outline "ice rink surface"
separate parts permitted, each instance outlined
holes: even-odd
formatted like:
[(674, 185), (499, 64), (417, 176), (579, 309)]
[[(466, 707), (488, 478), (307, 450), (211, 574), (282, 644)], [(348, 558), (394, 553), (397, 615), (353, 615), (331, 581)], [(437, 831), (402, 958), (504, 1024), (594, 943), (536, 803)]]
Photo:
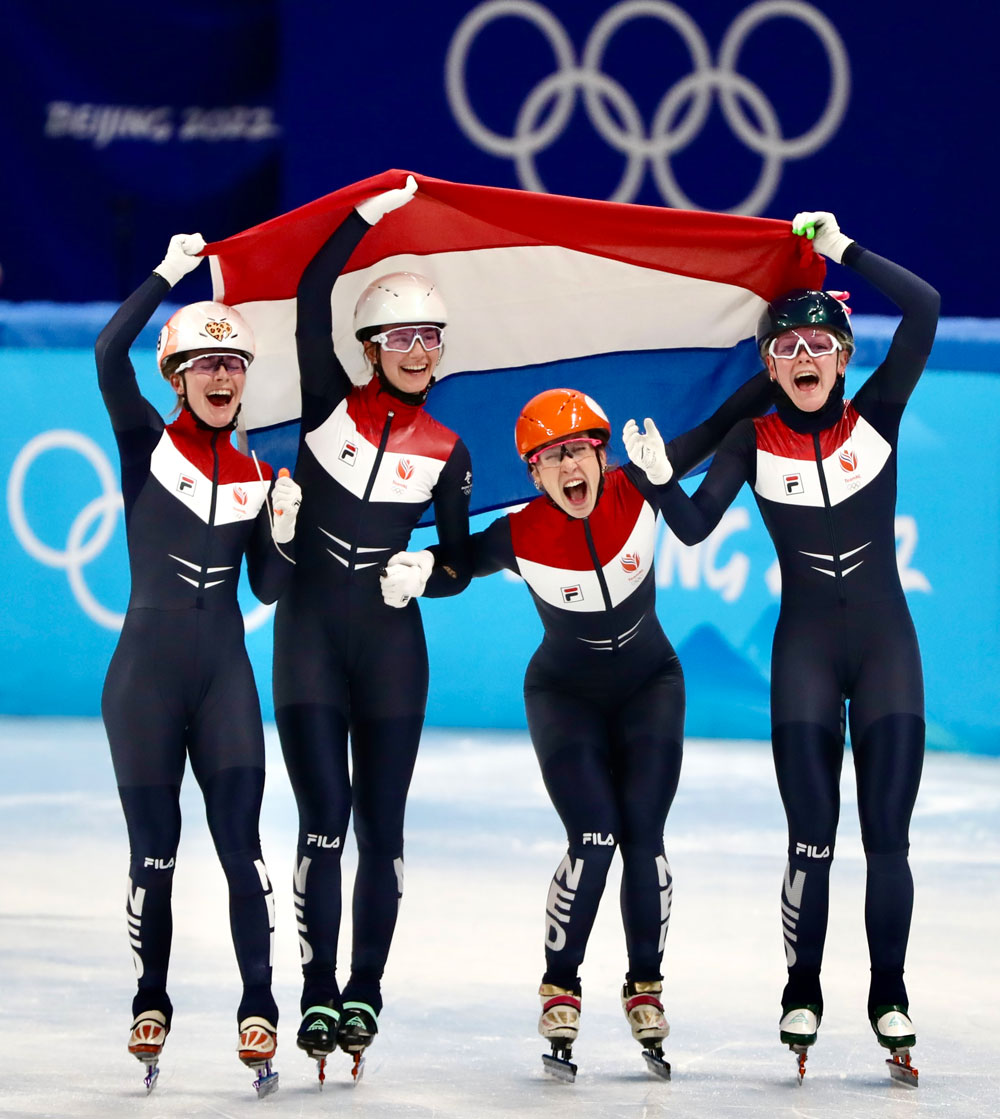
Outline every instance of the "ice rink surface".
[[(277, 893), (275, 989), (280, 1008), (277, 1094), (259, 1102), (235, 1053), (238, 979), (229, 933), (224, 877), (211, 848), (197, 786), (189, 774), (183, 794), (185, 826), (174, 884), (173, 1023), (155, 1092), (146, 1098), (141, 1067), (125, 1050), (133, 981), (124, 920), (127, 844), (102, 727), (92, 720), (0, 720), (2, 895), (0, 906), (0, 1117), (80, 1116), (211, 1119), (247, 1115), (470, 1119), (515, 1116), (578, 1119), (939, 1116), (975, 1119), (1000, 1116), (1000, 954), (1000, 760), (929, 753), (911, 834), (916, 903), (907, 970), (921, 1081), (916, 1091), (892, 1084), (865, 1016), (868, 965), (863, 926), (864, 871), (849, 756), (845, 759), (842, 814), (824, 969), (825, 1017), (801, 1087), (796, 1084), (794, 1056), (777, 1041), (778, 1002), (784, 978), (778, 899), (785, 858), (785, 830), (768, 748), (765, 744), (690, 741), (665, 840), (676, 886), (664, 968), (671, 1083), (649, 1076), (617, 1003), (625, 962), (615, 879), (610, 881), (584, 966), (582, 1030), (573, 1055), (581, 1070), (573, 1086), (543, 1076), (536, 1028), (545, 894), (565, 843), (525, 735), (431, 730), (425, 734), (407, 813), (406, 893), (383, 987), (386, 1005), (361, 1084), (351, 1086), (347, 1056), (334, 1055), (321, 1093), (312, 1062), (293, 1046), (299, 988), (291, 886), (296, 814), (272, 727), (268, 733), (269, 772), (262, 823), (263, 850)], [(345, 852), (345, 879), (353, 875), (353, 841)]]

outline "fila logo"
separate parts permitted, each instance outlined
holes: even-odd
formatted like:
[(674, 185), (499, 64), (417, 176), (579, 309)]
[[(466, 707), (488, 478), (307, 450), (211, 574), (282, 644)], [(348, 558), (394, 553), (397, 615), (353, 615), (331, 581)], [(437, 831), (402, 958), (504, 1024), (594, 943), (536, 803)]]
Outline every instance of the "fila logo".
[(832, 857), (829, 845), (826, 846), (821, 850), (815, 845), (796, 842), (796, 854), (803, 854), (810, 858), (817, 858), (819, 859)]
[(340, 837), (336, 836), (331, 840), (325, 835), (307, 834), (307, 845), (315, 845), (321, 848), (329, 849), (330, 848), (335, 849), (340, 847)]
[(582, 587), (578, 584), (560, 588), (563, 601), (567, 603), (582, 601), (584, 597)]
[(174, 867), (175, 861), (173, 857), (167, 860), (159, 858), (144, 857), (144, 868), (152, 868), (156, 870), (167, 870)]
[(177, 488), (178, 492), (189, 495), (193, 495), (196, 487), (196, 482), (195, 478), (181, 474), (178, 478)]
[(615, 846), (615, 840), (612, 832), (605, 835), (602, 833), (583, 833), (583, 845), (592, 844), (602, 846)]
[(349, 440), (345, 440), (338, 457), (340, 461), (345, 463), (350, 466), (354, 465), (358, 449), (357, 445)]
[(641, 562), (641, 556), (637, 553), (626, 553), (621, 556), (620, 562), (624, 571), (628, 573), (634, 573), (640, 568)]
[(236, 506), (245, 507), (248, 500), (248, 496), (245, 490), (238, 486), (233, 488), (233, 496)]
[(850, 473), (857, 469), (857, 455), (851, 450), (847, 448), (843, 448), (839, 453), (839, 461), (842, 469), (846, 472)]
[(397, 477), (404, 482), (411, 478), (414, 472), (414, 467), (408, 459), (404, 458), (400, 458), (397, 462), (395, 470)]
[(791, 473), (783, 476), (783, 482), (786, 495), (804, 494), (804, 485), (801, 473)]

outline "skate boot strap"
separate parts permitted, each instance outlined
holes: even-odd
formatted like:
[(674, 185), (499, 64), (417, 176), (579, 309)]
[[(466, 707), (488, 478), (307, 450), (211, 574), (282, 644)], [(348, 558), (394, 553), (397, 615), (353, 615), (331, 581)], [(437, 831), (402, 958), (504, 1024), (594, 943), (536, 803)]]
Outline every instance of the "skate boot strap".
[(547, 1012), (555, 1008), (562, 1006), (570, 1007), (578, 1012), (581, 1010), (581, 999), (575, 995), (567, 994), (562, 994), (550, 998), (543, 1002), (542, 1006), (543, 1012)]
[(627, 998), (624, 1003), (627, 1014), (636, 1009), (645, 1006), (651, 1007), (658, 1011), (663, 1012), (663, 1006), (659, 999), (652, 995), (644, 994), (640, 994)]
[(149, 1010), (139, 1014), (132, 1023), (128, 1045), (128, 1051), (139, 1058), (158, 1054), (162, 1048), (169, 1030), (165, 1014), (156, 1010)]
[(276, 1027), (266, 1019), (261, 1017), (251, 1016), (242, 1020), (239, 1025), (239, 1033), (238, 1050), (240, 1059), (246, 1063), (267, 1061), (274, 1057), (276, 1049)]

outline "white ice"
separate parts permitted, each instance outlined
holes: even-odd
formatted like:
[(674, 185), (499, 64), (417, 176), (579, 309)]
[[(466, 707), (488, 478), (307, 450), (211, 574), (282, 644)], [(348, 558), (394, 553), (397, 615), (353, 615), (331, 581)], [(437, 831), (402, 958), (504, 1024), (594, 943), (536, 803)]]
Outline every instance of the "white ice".
[[(646, 1071), (617, 1003), (625, 962), (615, 880), (610, 880), (583, 971), (584, 1010), (573, 1086), (550, 1080), (541, 1071), (542, 1040), (535, 1033), (546, 890), (565, 843), (525, 736), (515, 733), (427, 731), (407, 811), (406, 892), (384, 986), (386, 1009), (360, 1085), (350, 1086), (348, 1057), (335, 1055), (320, 1093), (313, 1063), (293, 1046), (298, 1000), (297, 949), (290, 890), (296, 813), (271, 727), (262, 844), (279, 900), (274, 985), (281, 1010), (278, 1093), (260, 1102), (234, 1052), (238, 977), (229, 936), (224, 878), (212, 852), (196, 784), (189, 774), (184, 791), (185, 824), (174, 888), (175, 933), (170, 985), (176, 1012), (155, 1092), (145, 1097), (141, 1066), (124, 1051), (133, 981), (123, 916), (128, 847), (102, 729), (97, 721), (0, 720), (2, 891), (0, 906), (0, 1116), (221, 1117), (267, 1114), (275, 1116), (451, 1117), (544, 1116), (548, 1119), (798, 1116), (813, 1119), (947, 1114), (968, 1119), (1000, 1115), (997, 937), (1000, 930), (1000, 760), (930, 753), (911, 834), (916, 906), (906, 974), (918, 1038), (919, 1089), (892, 1085), (865, 1016), (867, 957), (863, 926), (863, 868), (850, 761), (845, 760), (843, 805), (824, 972), (826, 1015), (801, 1088), (796, 1084), (794, 1056), (777, 1041), (778, 1002), (784, 973), (777, 899), (785, 860), (784, 823), (766, 744), (690, 741), (665, 840), (676, 884), (664, 969), (672, 1082), (655, 1081)], [(349, 843), (344, 876), (354, 870)]]

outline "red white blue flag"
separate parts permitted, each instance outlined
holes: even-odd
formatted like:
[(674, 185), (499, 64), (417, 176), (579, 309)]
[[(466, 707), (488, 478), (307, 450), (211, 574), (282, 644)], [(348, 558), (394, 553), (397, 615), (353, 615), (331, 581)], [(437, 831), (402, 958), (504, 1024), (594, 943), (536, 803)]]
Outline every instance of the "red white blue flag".
[[(466, 441), (475, 466), (474, 512), (522, 502), (534, 494), (514, 449), (513, 430), (520, 407), (545, 388), (572, 387), (589, 393), (609, 415), (613, 434), (612, 455), (624, 420), (652, 416), (667, 438), (698, 423), (760, 367), (754, 340), (756, 323), (765, 302), (794, 287), (820, 288), (825, 266), (806, 241), (791, 234), (789, 222), (633, 205), (454, 183), (415, 174), (419, 189), (410, 203), (382, 219), (360, 243), (332, 291), (333, 345), (342, 364), (359, 384), (369, 376), (351, 325), (355, 301), (372, 278), (403, 269), (430, 275), (445, 298), (449, 312), (445, 349), (427, 409)], [(245, 392), (242, 419), (251, 446), (275, 465), (291, 464), (298, 435), (299, 397), (294, 335), (296, 285), (307, 262), (357, 203), (381, 191), (404, 185), (407, 171), (393, 170), (344, 188), (300, 208), (210, 246), (215, 298), (238, 308), (256, 331), (257, 355)]]

